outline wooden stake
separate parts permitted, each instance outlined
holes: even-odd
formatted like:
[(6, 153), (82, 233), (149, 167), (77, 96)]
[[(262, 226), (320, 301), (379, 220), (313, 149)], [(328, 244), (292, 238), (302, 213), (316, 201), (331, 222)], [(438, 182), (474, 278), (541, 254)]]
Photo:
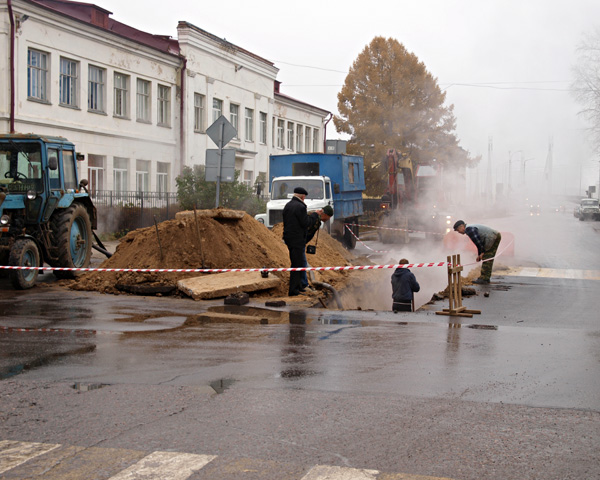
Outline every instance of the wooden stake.
[(444, 315), (466, 317), (470, 318), (475, 314), (480, 314), (481, 310), (470, 310), (462, 305), (462, 282), (461, 273), (463, 269), (461, 265), (460, 254), (457, 255), (447, 256), (448, 268), (448, 288), (449, 308), (434, 312), (439, 315)]

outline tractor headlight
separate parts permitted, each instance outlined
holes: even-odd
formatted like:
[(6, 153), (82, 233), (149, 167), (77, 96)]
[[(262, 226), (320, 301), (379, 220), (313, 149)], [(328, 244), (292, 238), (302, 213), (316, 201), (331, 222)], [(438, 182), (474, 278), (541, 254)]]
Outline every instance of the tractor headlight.
[(34, 200), (37, 196), (36, 192), (32, 190), (28, 190), (26, 194), (28, 200)]
[(0, 225), (5, 226), (9, 224), (10, 222), (10, 217), (7, 215), (5, 214), (0, 217)]

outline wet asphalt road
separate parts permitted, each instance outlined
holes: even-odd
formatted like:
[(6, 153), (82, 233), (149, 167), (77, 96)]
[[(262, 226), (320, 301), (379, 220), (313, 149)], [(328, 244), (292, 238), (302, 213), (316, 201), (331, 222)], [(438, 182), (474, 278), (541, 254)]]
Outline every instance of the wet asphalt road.
[[(223, 311), (222, 301), (200, 302), (182, 299), (111, 296), (65, 290), (50, 281), (28, 292), (15, 292), (0, 278), (0, 373), (0, 439), (143, 450), (165, 450), (216, 455), (221, 459), (252, 458), (259, 462), (279, 462), (301, 473), (295, 476), (276, 469), (251, 478), (299, 478), (309, 465), (322, 464), (374, 469), (393, 479), (396, 473), (465, 479), (546, 478), (600, 478), (600, 312), (599, 280), (504, 275), (463, 302), (470, 308), (482, 310), (482, 314), (463, 320), (434, 314), (448, 305), (440, 301), (413, 314), (395, 314), (385, 311), (338, 311), (310, 308), (265, 309), (262, 301), (229, 311), (241, 320), (224, 323), (197, 314)], [(506, 259), (506, 264), (577, 270), (600, 270), (599, 227), (566, 215), (553, 217), (551, 225), (525, 218), (498, 219), (493, 226), (514, 228), (519, 235), (514, 258)], [(226, 478), (224, 474), (204, 473), (189, 478)], [(410, 254), (419, 259), (418, 246)], [(548, 236), (546, 228), (558, 233)]]

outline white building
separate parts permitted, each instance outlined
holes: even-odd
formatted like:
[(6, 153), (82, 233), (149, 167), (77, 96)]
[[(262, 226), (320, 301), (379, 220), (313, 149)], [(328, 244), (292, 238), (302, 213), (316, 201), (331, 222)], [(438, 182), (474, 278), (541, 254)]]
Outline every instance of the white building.
[(62, 0), (0, 0), (0, 51), (6, 52), (0, 56), (0, 132), (34, 133), (63, 136), (72, 141), (87, 159), (82, 163), (80, 175), (89, 179), (91, 188), (97, 190), (160, 192), (175, 191), (175, 178), (185, 166), (204, 165), (206, 148), (216, 148), (204, 131), (222, 114), (236, 127), (239, 135), (226, 146), (236, 150), (236, 167), (242, 180), (252, 186), (261, 172), (266, 176), (269, 154), (287, 152), (323, 152), (325, 121), (330, 112), (280, 94), (276, 77), (279, 70), (270, 62), (186, 22), (179, 22), (177, 40), (136, 30), (111, 18), (112, 13), (92, 4)]

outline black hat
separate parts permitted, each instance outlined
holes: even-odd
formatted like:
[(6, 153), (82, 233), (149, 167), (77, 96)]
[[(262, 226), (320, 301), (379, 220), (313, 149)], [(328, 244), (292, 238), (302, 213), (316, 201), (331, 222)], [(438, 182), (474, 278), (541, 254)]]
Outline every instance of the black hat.
[(307, 190), (302, 187), (295, 187), (294, 189), (294, 193), (297, 194), (308, 195), (308, 194)]
[(330, 217), (332, 217), (334, 213), (333, 208), (329, 205), (327, 205), (323, 207), (323, 213), (324, 213)]
[(456, 221), (453, 227), (454, 231), (456, 231), (458, 227), (462, 226), (460, 225), (465, 225), (465, 222), (463, 220), (459, 220), (457, 221)]

